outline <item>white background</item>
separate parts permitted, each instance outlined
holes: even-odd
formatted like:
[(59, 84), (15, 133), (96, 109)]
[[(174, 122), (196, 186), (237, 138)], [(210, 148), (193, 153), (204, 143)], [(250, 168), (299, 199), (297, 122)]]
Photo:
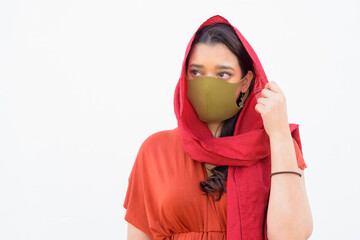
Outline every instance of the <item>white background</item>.
[(0, 239), (9, 240), (18, 239), (51, 240), (70, 239), (126, 239), (125, 211), (123, 204), (132, 165), (140, 145), (150, 134), (162, 130), (175, 128), (177, 124), (173, 108), (173, 98), (187, 44), (195, 31), (206, 19), (216, 14), (222, 15), (238, 28), (256, 51), (269, 79), (277, 82), (287, 97), (289, 122), (299, 123), (304, 157), (308, 167), (305, 171), (306, 185), (314, 220), (314, 229), (311, 239), (360, 239), (360, 222), (359, 133), (359, 97), (360, 9), (358, 1), (312, 1), (261, 1), (257, 0), (239, 1), (134, 1), (63, 1), (32, 1), (0, 0)]

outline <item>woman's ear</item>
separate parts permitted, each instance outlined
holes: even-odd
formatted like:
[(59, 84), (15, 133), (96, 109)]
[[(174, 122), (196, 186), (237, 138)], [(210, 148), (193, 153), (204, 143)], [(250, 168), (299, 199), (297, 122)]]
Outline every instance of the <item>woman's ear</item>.
[(240, 85), (240, 91), (244, 93), (247, 91), (250, 85), (253, 78), (253, 72), (249, 70), (243, 80)]

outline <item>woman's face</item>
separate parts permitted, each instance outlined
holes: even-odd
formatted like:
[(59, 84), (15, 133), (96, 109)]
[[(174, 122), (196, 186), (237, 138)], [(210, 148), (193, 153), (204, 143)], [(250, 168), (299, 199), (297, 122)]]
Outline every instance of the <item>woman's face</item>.
[[(241, 68), (235, 55), (229, 50), (227, 46), (221, 43), (217, 43), (214, 45), (210, 45), (202, 43), (199, 43), (193, 46), (189, 59), (187, 72), (187, 76), (189, 80), (199, 77), (204, 76), (209, 76), (218, 78), (231, 83), (239, 82), (241, 80), (242, 72)], [(239, 86), (236, 92), (236, 100), (239, 96), (240, 92), (246, 92), (251, 82), (252, 76), (252, 72), (250, 71)]]

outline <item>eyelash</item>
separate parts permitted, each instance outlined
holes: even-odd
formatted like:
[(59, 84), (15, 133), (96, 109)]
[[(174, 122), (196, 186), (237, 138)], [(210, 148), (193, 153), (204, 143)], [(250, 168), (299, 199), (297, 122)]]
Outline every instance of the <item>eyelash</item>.
[[(218, 74), (223, 74), (224, 73), (230, 76), (229, 77), (233, 76), (232, 75), (231, 73), (225, 72), (221, 72)], [(200, 71), (197, 70), (192, 70), (189, 72), (195, 75), (197, 71), (198, 72)]]
[(195, 73), (200, 71), (195, 70), (190, 70), (190, 74), (191, 72), (193, 75), (197, 74)]
[(221, 72), (220, 74), (224, 73), (228, 75), (229, 75), (229, 77), (233, 76), (229, 73), (227, 72)]

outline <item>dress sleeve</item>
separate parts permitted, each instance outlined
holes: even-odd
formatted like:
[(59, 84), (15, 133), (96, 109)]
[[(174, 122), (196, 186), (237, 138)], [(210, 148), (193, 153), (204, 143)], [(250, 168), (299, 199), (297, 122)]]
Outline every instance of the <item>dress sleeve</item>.
[(150, 219), (151, 215), (149, 203), (146, 199), (146, 191), (143, 189), (146, 188), (144, 176), (145, 167), (143, 162), (144, 158), (143, 154), (143, 150), (140, 146), (140, 149), (137, 155), (130, 174), (128, 180), (128, 185), (123, 207), (127, 210), (124, 219), (148, 235), (152, 239), (154, 239), (150, 224), (151, 220)]

